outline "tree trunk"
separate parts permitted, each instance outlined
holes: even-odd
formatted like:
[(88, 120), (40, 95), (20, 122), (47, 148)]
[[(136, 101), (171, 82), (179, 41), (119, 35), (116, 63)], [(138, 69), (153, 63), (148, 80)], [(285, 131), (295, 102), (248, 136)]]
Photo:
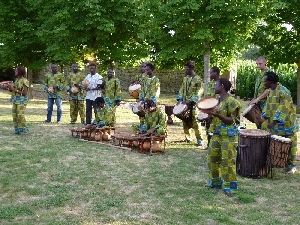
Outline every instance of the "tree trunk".
[[(210, 81), (210, 55), (211, 51), (210, 53), (210, 48), (206, 46), (204, 54), (204, 82), (205, 84)], [(205, 89), (204, 92), (206, 96), (207, 92), (206, 88)], [(206, 87), (206, 85), (204, 86)]]
[(298, 68), (297, 69), (297, 113), (300, 113), (300, 59), (297, 63)]
[(33, 81), (33, 71), (31, 69), (27, 68), (27, 78), (29, 81), (29, 87), (28, 92), (29, 90), (28, 96), (31, 100), (33, 97), (32, 90), (32, 86), (31, 88)]

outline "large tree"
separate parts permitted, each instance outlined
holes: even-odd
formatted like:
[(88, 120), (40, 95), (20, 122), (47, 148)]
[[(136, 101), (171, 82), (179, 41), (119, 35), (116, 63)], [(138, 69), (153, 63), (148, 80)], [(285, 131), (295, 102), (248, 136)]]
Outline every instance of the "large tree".
[(204, 68), (205, 80), (209, 79), (208, 72), (210, 57), (212, 55), (212, 60), (221, 57), (230, 57), (236, 54), (244, 46), (244, 42), (253, 33), (260, 18), (264, 15), (265, 11), (268, 6), (266, 0), (234, 0), (230, 1), (222, 0), (204, 0), (200, 1), (194, 0), (154, 0), (152, 1), (145, 1), (141, 6), (147, 9), (145, 12), (145, 20), (149, 22), (144, 24), (144, 34), (147, 42), (153, 46), (154, 57), (163, 64), (173, 64), (188, 59), (193, 59), (206, 62)]
[(297, 110), (300, 114), (300, 40), (300, 5), (298, 0), (275, 0), (274, 3), (277, 3), (273, 6), (276, 12), (271, 13), (264, 19), (256, 32), (252, 42), (260, 47), (260, 52), (268, 57), (268, 59), (274, 63), (296, 63), (298, 67), (297, 74)]
[(38, 21), (36, 11), (28, 4), (26, 0), (19, 0), (17, 1), (0, 1), (0, 68), (6, 68), (21, 64), (25, 65), (31, 68), (36, 68), (41, 66), (45, 60), (45, 56), (44, 52), (45, 46), (40, 39), (37, 34)]

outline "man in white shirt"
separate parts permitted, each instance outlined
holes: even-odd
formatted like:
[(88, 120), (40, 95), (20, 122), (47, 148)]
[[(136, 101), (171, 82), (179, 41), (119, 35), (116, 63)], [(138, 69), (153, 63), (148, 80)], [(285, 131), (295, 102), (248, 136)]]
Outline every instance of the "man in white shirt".
[(89, 82), (87, 82), (88, 84), (86, 90), (87, 90), (86, 97), (86, 124), (91, 124), (92, 118), (92, 108), (94, 108), (94, 114), (95, 112), (95, 108), (94, 103), (95, 99), (102, 96), (102, 89), (104, 89), (104, 83), (102, 79), (103, 77), (96, 72), (96, 64), (94, 63), (90, 63), (89, 65), (90, 73), (86, 76), (85, 80)]

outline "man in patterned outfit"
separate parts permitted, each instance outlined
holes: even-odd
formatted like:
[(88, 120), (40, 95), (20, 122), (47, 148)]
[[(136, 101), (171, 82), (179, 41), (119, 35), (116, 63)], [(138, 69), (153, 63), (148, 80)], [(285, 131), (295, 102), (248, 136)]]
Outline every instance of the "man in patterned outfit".
[(265, 102), (270, 90), (265, 88), (264, 83), (264, 76), (265, 72), (270, 71), (268, 67), (267, 66), (267, 61), (265, 57), (261, 56), (256, 59), (256, 62), (257, 68), (260, 72), (260, 76), (259, 74), (256, 78), (255, 85), (254, 99), (253, 99), (249, 102), (249, 106), (251, 104), (258, 104), (261, 110), (264, 108)]
[(296, 123), (296, 108), (293, 103), (290, 91), (279, 83), (279, 79), (277, 74), (273, 72), (269, 71), (265, 73), (265, 80), (264, 82), (265, 88), (270, 89), (270, 92), (265, 103), (265, 106), (262, 113), (262, 116), (265, 120), (262, 125), (262, 129), (269, 131), (271, 134), (285, 137), (290, 138), (292, 142), (292, 147), (288, 159), (288, 164), (286, 170), (289, 173), (295, 173), (297, 169), (294, 163), (296, 157), (297, 149), (297, 135), (298, 127)]
[(199, 94), (201, 87), (201, 78), (195, 74), (195, 62), (193, 61), (188, 61), (185, 66), (185, 72), (186, 76), (184, 77), (183, 82), (180, 89), (178, 94), (176, 97), (178, 103), (181, 102), (185, 102), (188, 106), (190, 110), (190, 115), (189, 119), (185, 121), (183, 119), (183, 126), (185, 137), (185, 141), (189, 142), (191, 141), (190, 134), (189, 130), (193, 127), (197, 141), (197, 145), (199, 146), (203, 146), (201, 135), (199, 130), (199, 126), (197, 122), (196, 117), (197, 110), (195, 106), (197, 101), (199, 100)]
[(111, 69), (108, 69), (107, 73), (107, 77), (105, 80), (105, 84), (104, 99), (107, 106), (108, 107), (112, 108), (114, 120), (114, 125), (116, 121), (115, 113), (116, 115), (116, 107), (120, 105), (121, 99), (121, 87), (119, 79), (115, 77), (115, 70)]
[(13, 106), (12, 107), (12, 114), (14, 126), (14, 130), (15, 134), (25, 134), (29, 131), (26, 125), (26, 121), (24, 113), (25, 113), (26, 106), (28, 101), (28, 97), (27, 95), (29, 87), (29, 81), (25, 78), (26, 72), (25, 68), (23, 67), (18, 67), (15, 71), (15, 73), (16, 79), (14, 83), (8, 87), (8, 90), (13, 93), (12, 94), (11, 101)]
[(57, 123), (61, 123), (62, 111), (62, 91), (64, 90), (65, 86), (65, 80), (63, 74), (58, 72), (58, 66), (55, 64), (51, 64), (51, 72), (49, 73), (45, 76), (44, 85), (44, 89), (48, 94), (47, 118), (45, 121), (46, 123), (50, 123), (51, 121), (53, 109), (54, 101), (57, 107)]
[(142, 87), (139, 96), (139, 100), (142, 101), (148, 100), (152, 100), (155, 102), (157, 102), (160, 94), (160, 83), (159, 79), (154, 75), (155, 66), (151, 63), (147, 63), (145, 69), (145, 73), (146, 73), (148, 77), (143, 78), (141, 83)]
[(220, 77), (220, 69), (217, 67), (215, 66), (210, 69), (210, 81), (207, 81), (209, 82), (205, 84), (204, 91), (204, 97), (214, 97), (216, 96), (215, 91), (215, 86), (218, 79), (219, 81)]
[(206, 112), (212, 116), (212, 122), (209, 129), (213, 135), (209, 144), (208, 153), (208, 167), (210, 171), (210, 175), (209, 186), (212, 188), (223, 189), (225, 194), (231, 194), (235, 190), (237, 190), (236, 161), (236, 157), (237, 135), (239, 120), (240, 103), (233, 97), (227, 94), (231, 87), (231, 82), (221, 77), (217, 82), (215, 89), (215, 93), (220, 95), (219, 104), (215, 110)]
[(152, 100), (146, 100), (144, 103), (144, 107), (145, 115), (144, 119), (140, 124), (138, 129), (140, 134), (150, 134), (161, 135), (165, 135), (166, 131), (166, 118), (165, 113), (163, 113), (161, 109), (157, 107), (156, 103)]
[(68, 90), (67, 90), (69, 94), (70, 112), (71, 124), (75, 124), (77, 120), (78, 114), (79, 113), (81, 119), (81, 123), (84, 124), (85, 122), (85, 108), (84, 104), (85, 98), (85, 94), (83, 89), (82, 82), (83, 81), (85, 77), (83, 73), (79, 72), (77, 64), (72, 64), (71, 68), (71, 72), (69, 76), (68, 83)]
[(146, 68), (146, 64), (147, 64), (146, 62), (142, 62), (139, 69), (139, 74), (138, 74), (135, 76), (133, 82), (132, 80), (132, 84), (139, 83), (141, 84), (142, 83), (144, 78), (147, 76), (145, 72)]
[(113, 108), (107, 106), (103, 97), (97, 97), (95, 100), (95, 119), (93, 123), (94, 124), (98, 126), (100, 128), (106, 126), (113, 126), (114, 122)]

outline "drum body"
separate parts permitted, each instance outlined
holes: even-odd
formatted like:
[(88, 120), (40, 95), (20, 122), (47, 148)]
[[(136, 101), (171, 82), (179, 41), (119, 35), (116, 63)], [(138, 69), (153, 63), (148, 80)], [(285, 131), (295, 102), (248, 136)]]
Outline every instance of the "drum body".
[(129, 86), (129, 95), (135, 99), (138, 99), (139, 97), (139, 93), (141, 89), (141, 85), (139, 84), (133, 84)]
[(173, 114), (178, 118), (184, 121), (186, 121), (190, 119), (191, 115), (191, 111), (186, 103), (181, 102), (174, 106), (173, 110)]
[(283, 137), (275, 135), (272, 135), (271, 138), (269, 150), (268, 155), (268, 160), (272, 166), (273, 167), (282, 168), (286, 167), (289, 153), (291, 148), (292, 143), (290, 139), (288, 138)]
[(263, 120), (261, 118), (261, 111), (259, 107), (255, 104), (248, 106), (244, 111), (242, 114), (242, 116), (243, 116), (251, 122), (257, 124), (255, 125), (260, 126), (262, 124)]
[(173, 110), (174, 106), (172, 105), (165, 105), (165, 112), (168, 118), (167, 120), (167, 124), (171, 125), (172, 123), (173, 125), (173, 120), (171, 116), (173, 114)]
[(270, 166), (268, 162), (267, 163), (267, 158), (270, 140), (270, 133), (266, 131), (253, 129), (243, 129), (239, 131), (239, 139), (237, 159), (237, 173), (241, 176), (255, 178), (264, 177), (268, 176), (270, 170)]

